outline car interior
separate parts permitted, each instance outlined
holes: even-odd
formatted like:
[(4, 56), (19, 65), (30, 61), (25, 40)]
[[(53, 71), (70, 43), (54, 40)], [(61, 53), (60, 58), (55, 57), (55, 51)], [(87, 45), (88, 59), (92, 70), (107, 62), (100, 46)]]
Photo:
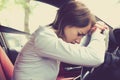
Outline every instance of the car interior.
[[(14, 65), (16, 58), (18, 54), (19, 53), (15, 50), (11, 50), (5, 46), (5, 43), (3, 43), (2, 33), (12, 33), (11, 32), (15, 33), (13, 28), (13, 32), (11, 27), (9, 32), (9, 29), (8, 31), (5, 31), (3, 30), (8, 28), (3, 26), (1, 27), (0, 28), (1, 35), (0, 38), (0, 62), (1, 62), (0, 65), (0, 79), (3, 80), (10, 80), (12, 76), (13, 72)], [(87, 71), (91, 71), (91, 68), (85, 68), (85, 66), (83, 71), (83, 68), (81, 66), (69, 64), (61, 62), (60, 71), (58, 77), (58, 79), (56, 80), (62, 80), (64, 76), (64, 78), (75, 77), (79, 77), (75, 80), (78, 80), (82, 77), (80, 76), (85, 76), (85, 75)], [(113, 52), (116, 50), (116, 47), (120, 52), (119, 48), (120, 50), (120, 41), (119, 43), (120, 37), (120, 29), (116, 28), (118, 29), (111, 30), (109, 36), (110, 34), (109, 41), (109, 45), (108, 52), (112, 53)], [(20, 32), (18, 29), (18, 33), (16, 29), (16, 32), (17, 33), (22, 34), (27, 35), (25, 34), (29, 35), (28, 34), (24, 32)], [(116, 54), (119, 56), (120, 56), (120, 54)], [(88, 80), (86, 79), (81, 79), (84, 80)], [(94, 70), (95, 71), (98, 69)], [(82, 70), (82, 74), (81, 72)]]
[(10, 50), (7, 46), (7, 44), (4, 38), (4, 33), (9, 33), (20, 34), (24, 35), (22, 34), (26, 35), (30, 35), (28, 33), (20, 31), (15, 29), (0, 25), (0, 80), (11, 80), (13, 74), (13, 70), (15, 61), (18, 54), (19, 53), (15, 50)]
[[(78, 65), (74, 65), (61, 62), (59, 75), (58, 76), (57, 80), (64, 80), (62, 79), (71, 80), (66, 78), (73, 77), (75, 77), (74, 80), (94, 80), (94, 77), (97, 80), (120, 80), (120, 77), (118, 77), (120, 73), (120, 69), (118, 70), (119, 69), (114, 69), (115, 71), (114, 74), (113, 74), (109, 74), (110, 71), (112, 73), (114, 72), (110, 70), (112, 69), (105, 69), (109, 71), (103, 72), (102, 71), (104, 70), (100, 68), (102, 67), (101, 66), (97, 68), (93, 68), (89, 67), (91, 68), (82, 67)], [(0, 25), (0, 80), (11, 80), (13, 73), (14, 65), (16, 58), (19, 53), (19, 52), (13, 49), (10, 49), (7, 44), (4, 37), (4, 33), (10, 33), (24, 35), (29, 35), (31, 34), (22, 31), (11, 28), (8, 26), (6, 26)], [(120, 57), (120, 29), (118, 28), (114, 29), (109, 25), (105, 22), (107, 26), (108, 25), (109, 26), (110, 30), (109, 35), (109, 41), (108, 52), (111, 53), (115, 53), (115, 51), (118, 51), (118, 54), (115, 55), (118, 55)], [(71, 0), (36, 0), (38, 1), (49, 4), (58, 8), (63, 4), (65, 4), (67, 2)], [(96, 19), (99, 20), (103, 21), (104, 23), (104, 21), (99, 18), (96, 15)], [(117, 74), (117, 76), (112, 77), (109, 76), (114, 75), (115, 74)], [(105, 76), (104, 77), (106, 76), (106, 78), (99, 78), (101, 77)], [(104, 75), (107, 74), (108, 74), (110, 75)], [(95, 75), (96, 73), (97, 75), (97, 76)], [(92, 78), (89, 77), (93, 76), (92, 77)], [(103, 73), (105, 74), (101, 74)]]

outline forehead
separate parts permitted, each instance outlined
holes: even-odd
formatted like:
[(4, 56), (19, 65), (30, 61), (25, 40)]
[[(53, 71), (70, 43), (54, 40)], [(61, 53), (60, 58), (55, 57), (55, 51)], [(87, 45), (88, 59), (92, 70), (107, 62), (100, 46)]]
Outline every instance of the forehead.
[(91, 27), (90, 23), (88, 26), (82, 27), (78, 27), (78, 31), (85, 34), (89, 32), (88, 31), (92, 28)]

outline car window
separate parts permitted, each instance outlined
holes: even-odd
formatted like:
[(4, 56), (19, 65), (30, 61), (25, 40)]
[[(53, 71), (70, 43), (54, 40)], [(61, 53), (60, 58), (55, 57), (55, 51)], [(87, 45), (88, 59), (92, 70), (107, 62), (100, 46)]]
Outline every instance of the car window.
[[(29, 17), (29, 27), (31, 35), (39, 26), (44, 26), (53, 22), (54, 18), (56, 14), (57, 8), (53, 6), (37, 1), (31, 1), (30, 3), (30, 7), (31, 11)], [(23, 7), (21, 5), (17, 4), (13, 1), (12, 0), (8, 0), (6, 7), (4, 9), (0, 10), (0, 24), (5, 26), (9, 27), (22, 31), (24, 31), (24, 16), (25, 16)], [(8, 44), (10, 49), (14, 49), (18, 51), (22, 50), (21, 49), (25, 44), (27, 40), (25, 35), (18, 34), (6, 33), (5, 34), (5, 38)]]
[[(83, 2), (90, 8), (93, 13), (101, 19), (105, 21), (107, 23), (113, 27), (119, 27), (120, 25), (120, 15), (119, 17), (120, 11), (120, 0), (79, 0), (77, 1), (81, 1)], [(39, 25), (45, 25), (50, 23), (54, 20), (57, 8), (47, 4), (43, 3), (39, 1), (36, 1), (32, 0), (30, 3), (30, 7), (31, 11), (30, 13), (29, 26), (31, 34), (33, 32), (34, 32)], [(0, 11), (0, 24), (4, 24), (11, 27), (21, 30), (24, 30), (24, 22), (23, 24), (24, 18), (24, 9), (19, 5), (14, 3), (14, 1), (10, 0), (8, 0), (6, 7), (4, 10)], [(14, 19), (13, 17), (14, 15)]]
[(30, 5), (31, 3), (31, 7), (32, 6), (36, 5), (31, 14), (30, 15), (30, 20), (29, 21), (30, 25), (29, 23), (31, 30), (31, 34), (33, 31), (34, 30), (38, 27), (40, 26), (38, 25), (44, 26), (49, 24), (53, 22), (54, 19), (58, 8), (55, 7), (45, 3), (37, 1), (31, 1)]
[[(120, 15), (119, 17), (120, 11), (120, 0), (79, 0), (77, 1), (81, 1), (85, 3), (91, 10), (93, 14), (94, 14), (101, 19), (107, 23), (114, 28), (115, 27), (120, 27)], [(52, 23), (54, 19), (58, 8), (55, 7), (41, 2), (40, 1), (36, 1), (32, 0), (30, 3), (30, 9), (31, 11), (29, 17), (29, 25), (30, 33), (33, 33), (36, 29), (37, 27), (38, 29), (39, 25), (43, 26)], [(6, 7), (2, 10), (0, 10), (0, 24), (6, 25), (6, 26), (14, 28), (19, 30), (24, 31), (24, 16), (25, 16), (23, 7), (21, 5), (15, 4), (13, 0), (8, 0)], [(18, 36), (18, 34), (6, 34), (7, 41), (8, 40), (9, 40), (8, 42), (11, 47), (12, 48), (16, 46), (17, 49), (20, 49), (21, 46), (23, 46), (24, 42), (20, 42), (24, 40), (25, 39), (17, 39), (21, 37)], [(19, 48), (18, 46), (19, 44)], [(17, 44), (14, 44), (15, 43)]]
[[(30, 6), (29, 4), (30, 9), (29, 20), (29, 25), (30, 33), (33, 33), (36, 29), (37, 27), (38, 29), (39, 25), (43, 26), (51, 23), (54, 19), (56, 12), (57, 8), (53, 6), (46, 4), (42, 2), (36, 1), (30, 1)], [(23, 5), (17, 4), (12, 0), (8, 0), (6, 7), (2, 10), (0, 10), (0, 24), (5, 25), (9, 27), (15, 28), (15, 29), (19, 30), (24, 31), (24, 20), (25, 16), (24, 9), (22, 6)]]
[(93, 13), (108, 24), (114, 28), (119, 27), (120, 29), (120, 0), (79, 0), (77, 1), (82, 1), (83, 2), (90, 8)]
[(5, 33), (5, 36), (4, 36), (10, 49), (14, 49), (15, 50), (20, 51), (23, 46), (24, 46), (28, 39), (27, 38), (25, 35), (17, 34), (9, 33)]

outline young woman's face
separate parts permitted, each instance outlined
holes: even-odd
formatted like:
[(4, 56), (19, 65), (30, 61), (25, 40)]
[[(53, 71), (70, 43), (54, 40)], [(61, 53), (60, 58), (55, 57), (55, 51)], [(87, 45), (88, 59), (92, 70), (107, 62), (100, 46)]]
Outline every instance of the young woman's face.
[(87, 26), (82, 28), (74, 26), (70, 27), (72, 26), (66, 26), (64, 30), (64, 35), (63, 40), (69, 43), (74, 43), (72, 44), (78, 43), (79, 44), (83, 36), (87, 34), (91, 27), (91, 25), (89, 25)]

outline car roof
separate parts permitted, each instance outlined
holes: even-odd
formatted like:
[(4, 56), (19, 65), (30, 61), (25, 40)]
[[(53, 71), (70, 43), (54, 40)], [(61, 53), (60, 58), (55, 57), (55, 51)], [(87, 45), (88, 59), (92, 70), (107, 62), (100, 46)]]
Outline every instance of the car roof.
[(64, 4), (72, 0), (36, 0), (38, 1), (46, 3), (59, 8), (60, 7)]

